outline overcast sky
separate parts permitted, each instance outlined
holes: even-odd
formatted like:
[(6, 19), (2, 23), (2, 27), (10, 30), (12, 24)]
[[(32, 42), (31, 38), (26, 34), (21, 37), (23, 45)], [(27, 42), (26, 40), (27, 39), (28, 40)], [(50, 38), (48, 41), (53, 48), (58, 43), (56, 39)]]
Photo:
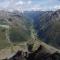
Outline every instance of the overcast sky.
[(13, 10), (21, 10), (19, 11), (30, 10), (28, 11), (33, 10), (55, 10), (60, 8), (60, 0), (0, 0), (0, 9)]

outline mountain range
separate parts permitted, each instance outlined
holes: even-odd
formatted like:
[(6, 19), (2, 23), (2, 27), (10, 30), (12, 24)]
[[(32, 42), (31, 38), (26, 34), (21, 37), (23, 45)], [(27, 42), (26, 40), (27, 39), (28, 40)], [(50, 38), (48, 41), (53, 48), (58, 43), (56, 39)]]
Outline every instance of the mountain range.
[(29, 11), (31, 12), (25, 11), (24, 14), (25, 16), (30, 18), (31, 19), (35, 20), (34, 21), (34, 26), (38, 36), (42, 41), (46, 43), (54, 46), (58, 48), (60, 48), (59, 45), (60, 47), (60, 10), (56, 10), (58, 11)]
[(25, 11), (22, 13), (18, 11), (9, 12), (9, 11), (0, 10), (0, 59), (11, 60), (21, 60), (19, 59), (26, 60), (60, 60), (60, 10), (54, 11)]
[(26, 41), (30, 39), (30, 28), (31, 24), (29, 19), (23, 16), (21, 15), (23, 14), (13, 11), (15, 12), (10, 12), (2, 10), (0, 12), (0, 43), (1, 41), (0, 45), (1, 47), (0, 48), (5, 48), (5, 46), (9, 46), (10, 42), (17, 43), (24, 41)]
[[(9, 30), (9, 34), (8, 32), (9, 36), (8, 37), (6, 36), (8, 39), (7, 40), (9, 40), (10, 39), (11, 42), (15, 42), (15, 43), (23, 41), (26, 41), (31, 39), (31, 29), (32, 31), (31, 26), (33, 25), (36, 33), (37, 33), (38, 38), (44, 42), (50, 45), (55, 46), (55, 47), (60, 49), (60, 10), (54, 11), (25, 11), (22, 13), (21, 13), (18, 11), (9, 12), (7, 11), (1, 10), (0, 13), (0, 25), (6, 25), (9, 26)], [(8, 29), (3, 28), (2, 31), (0, 28), (0, 30), (3, 32), (5, 32), (7, 29), (8, 31)], [(4, 38), (3, 40), (0, 36), (1, 41), (2, 39), (3, 41), (2, 40), (2, 44), (4, 40), (5, 42), (6, 39)], [(1, 34), (1, 36), (3, 35), (5, 34)], [(33, 23), (32, 22), (33, 20)], [(2, 28), (1, 26), (0, 27)]]

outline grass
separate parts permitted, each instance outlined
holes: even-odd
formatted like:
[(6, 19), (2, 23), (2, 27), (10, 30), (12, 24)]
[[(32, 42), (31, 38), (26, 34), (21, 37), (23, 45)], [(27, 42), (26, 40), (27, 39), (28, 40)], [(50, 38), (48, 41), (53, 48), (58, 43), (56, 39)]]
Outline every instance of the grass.
[(2, 49), (8, 47), (9, 45), (6, 39), (5, 33), (5, 29), (0, 27), (0, 49)]

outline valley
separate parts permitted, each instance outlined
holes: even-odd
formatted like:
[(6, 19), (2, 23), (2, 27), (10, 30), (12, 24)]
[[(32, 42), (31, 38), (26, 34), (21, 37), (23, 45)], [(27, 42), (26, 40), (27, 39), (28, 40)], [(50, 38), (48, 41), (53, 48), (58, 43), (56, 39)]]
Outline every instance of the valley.
[[(59, 28), (60, 24), (60, 14), (59, 12), (60, 10), (56, 10), (58, 11), (31, 11), (27, 12), (27, 11), (23, 13), (18, 14), (17, 12), (5, 12), (5, 10), (3, 14), (1, 11), (2, 16), (0, 16), (1, 17), (0, 20), (1, 24), (0, 22), (0, 56), (1, 54), (0, 58), (2, 59), (7, 58), (5, 57), (10, 58), (10, 56), (13, 56), (18, 50), (20, 51), (27, 52), (29, 55), (28, 46), (28, 45), (32, 44), (31, 48), (33, 45), (33, 50), (32, 48), (33, 53), (38, 49), (40, 45), (43, 47), (43, 52), (46, 51), (46, 53), (53, 54), (56, 52), (60, 53), (60, 44), (59, 46), (60, 41), (59, 36), (60, 38), (60, 26)], [(4, 58), (3, 57), (4, 55)]]
[[(25, 14), (27, 18), (28, 16), (29, 18), (34, 20), (34, 26), (38, 36), (42, 41), (50, 45), (55, 46), (55, 47), (60, 49), (59, 45), (60, 47), (59, 42), (60, 44), (60, 37), (59, 39), (60, 35), (60, 26), (59, 28), (60, 24), (60, 10), (56, 10), (58, 11), (33, 11), (27, 12), (29, 11), (24, 12), (24, 16)], [(53, 45), (53, 43), (54, 43), (54, 44)]]

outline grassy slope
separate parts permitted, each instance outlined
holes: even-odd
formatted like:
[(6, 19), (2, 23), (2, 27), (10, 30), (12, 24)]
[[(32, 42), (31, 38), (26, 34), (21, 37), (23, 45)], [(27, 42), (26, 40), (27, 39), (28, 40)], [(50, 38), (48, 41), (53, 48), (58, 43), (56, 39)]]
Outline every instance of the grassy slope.
[[(10, 30), (10, 40), (15, 43), (18, 42), (29, 40), (30, 36), (30, 27), (31, 23), (30, 25), (30, 20), (23, 16), (17, 15), (13, 15), (11, 16), (10, 17), (11, 21), (10, 22), (11, 27)], [(8, 18), (8, 20), (9, 20), (9, 19)]]
[(0, 27), (0, 49), (4, 48), (8, 46), (9, 46), (9, 45), (6, 39), (5, 33), (5, 29), (4, 29)]
[[(7, 24), (5, 25), (9, 24), (11, 28), (9, 32), (10, 34), (10, 38), (11, 42), (19, 43), (23, 41), (29, 40), (30, 36), (30, 32), (29, 27), (30, 29), (30, 23), (28, 19), (22, 16), (17, 16), (19, 15), (15, 16), (14, 15), (12, 16), (8, 14), (8, 18), (5, 14), (5, 18), (4, 15), (0, 18), (0, 24), (4, 25)], [(6, 31), (2, 31), (1, 26), (0, 28), (0, 49), (4, 48), (9, 46), (9, 45), (6, 39), (5, 32)], [(9, 23), (6, 22), (6, 19), (8, 19)], [(4, 28), (2, 29), (4, 30)], [(11, 14), (12, 14), (12, 13), (11, 12)], [(9, 20), (10, 19), (12, 20)]]

